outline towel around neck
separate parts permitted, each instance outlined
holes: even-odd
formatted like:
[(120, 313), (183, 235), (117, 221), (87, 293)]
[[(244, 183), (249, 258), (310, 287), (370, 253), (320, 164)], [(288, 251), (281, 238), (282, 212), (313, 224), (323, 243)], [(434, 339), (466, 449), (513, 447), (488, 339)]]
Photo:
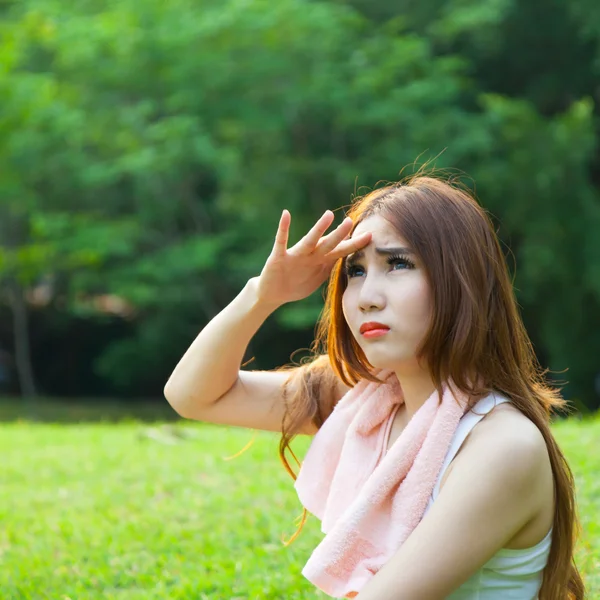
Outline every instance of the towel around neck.
[(360, 380), (339, 402), (316, 434), (301, 466), (295, 486), (299, 498), (305, 508), (321, 520), (321, 529), (326, 535), (311, 555), (302, 572), (307, 579), (330, 596), (349, 598), (356, 596), (364, 586), (395, 553), (421, 520), (458, 422), (468, 408), (468, 398), (449, 382), (443, 385), (442, 402), (435, 390), (418, 410), (387, 452), (385, 446), (396, 406), (404, 403), (401, 385), (392, 370), (380, 370), (375, 373), (382, 383)]

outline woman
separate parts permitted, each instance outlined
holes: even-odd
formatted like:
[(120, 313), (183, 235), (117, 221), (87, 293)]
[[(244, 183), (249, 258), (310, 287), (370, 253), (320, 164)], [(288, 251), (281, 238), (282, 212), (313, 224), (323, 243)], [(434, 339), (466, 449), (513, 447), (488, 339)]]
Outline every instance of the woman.
[[(566, 407), (558, 391), (546, 385), (519, 315), (505, 260), (489, 217), (469, 194), (455, 185), (419, 174), (404, 182), (379, 189), (356, 201), (339, 228), (324, 236), (334, 217), (328, 210), (296, 245), (287, 250), (290, 213), (282, 214), (273, 249), (260, 275), (250, 280), (240, 294), (205, 327), (181, 359), (165, 387), (165, 396), (181, 416), (198, 420), (282, 432), (280, 455), (289, 473), (296, 478), (284, 454), (296, 434), (316, 435), (313, 446), (327, 444), (326, 424), (341, 419), (341, 408), (358, 386), (383, 384), (377, 373), (389, 372), (401, 386), (401, 400), (376, 431), (386, 444), (377, 466), (404, 441), (411, 425), (433, 403), (441, 411), (445, 390), (456, 388), (455, 399), (466, 399), (441, 464), (435, 464), (435, 485), (418, 522), (384, 565), (364, 570), (370, 580), (345, 596), (368, 599), (494, 599), (507, 598), (556, 600), (584, 598), (584, 585), (572, 558), (578, 526), (573, 476), (549, 428), (551, 410)], [(239, 370), (248, 342), (268, 316), (279, 306), (311, 295), (329, 277), (327, 296), (310, 363), (264, 372)], [(376, 477), (376, 467), (366, 475)]]

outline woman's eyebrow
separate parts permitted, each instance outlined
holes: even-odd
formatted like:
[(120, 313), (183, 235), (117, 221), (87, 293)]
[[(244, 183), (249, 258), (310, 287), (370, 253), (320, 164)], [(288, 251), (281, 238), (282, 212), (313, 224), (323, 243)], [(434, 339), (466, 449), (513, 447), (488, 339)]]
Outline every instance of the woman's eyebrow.
[[(376, 247), (375, 252), (380, 255), (402, 254), (415, 255), (411, 248), (405, 247), (398, 247), (384, 248)], [(345, 264), (348, 265), (353, 263), (360, 259), (364, 256), (364, 250), (359, 250), (347, 256), (345, 260)]]

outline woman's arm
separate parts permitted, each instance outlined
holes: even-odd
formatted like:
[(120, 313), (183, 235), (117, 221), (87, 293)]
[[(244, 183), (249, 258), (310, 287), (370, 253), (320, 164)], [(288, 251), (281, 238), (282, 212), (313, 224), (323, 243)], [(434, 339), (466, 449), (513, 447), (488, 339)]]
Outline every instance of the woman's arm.
[(194, 418), (196, 413), (203, 407), (213, 404), (231, 388), (238, 378), (240, 366), (250, 340), (266, 319), (276, 308), (259, 299), (257, 291), (257, 278), (251, 278), (237, 297), (205, 326), (179, 361), (164, 388), (165, 397), (177, 412), (185, 417)]
[(539, 489), (543, 471), (542, 466), (547, 459), (546, 444), (539, 430), (531, 423), (512, 429), (508, 435), (505, 429), (495, 429), (484, 436), (476, 436), (464, 446), (436, 500), (429, 511), (398, 551), (357, 596), (358, 600), (443, 600), (464, 583), (534, 517), (539, 507), (539, 494), (534, 493)]
[[(177, 412), (184, 417), (223, 423), (233, 423), (244, 426), (279, 430), (283, 407), (282, 403), (283, 385), (290, 373), (244, 374), (240, 369), (244, 354), (251, 339), (270, 314), (284, 304), (305, 298), (316, 291), (327, 279), (336, 261), (362, 248), (370, 242), (371, 232), (366, 232), (351, 239), (346, 239), (352, 226), (352, 220), (347, 218), (329, 234), (323, 235), (334, 220), (334, 213), (328, 210), (293, 248), (287, 248), (291, 218), (289, 211), (283, 210), (273, 248), (259, 276), (251, 278), (238, 296), (205, 326), (179, 361), (164, 388), (165, 397)], [(314, 425), (307, 424), (307, 432), (314, 432)], [(230, 417), (233, 410), (237, 414)]]

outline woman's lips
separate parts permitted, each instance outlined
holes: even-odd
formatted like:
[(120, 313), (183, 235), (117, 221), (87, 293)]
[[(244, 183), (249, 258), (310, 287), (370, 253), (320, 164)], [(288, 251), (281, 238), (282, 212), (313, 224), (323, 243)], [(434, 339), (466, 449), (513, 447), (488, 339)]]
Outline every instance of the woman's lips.
[(366, 338), (370, 338), (379, 337), (384, 335), (389, 332), (389, 329), (369, 329), (362, 333), (362, 335)]

